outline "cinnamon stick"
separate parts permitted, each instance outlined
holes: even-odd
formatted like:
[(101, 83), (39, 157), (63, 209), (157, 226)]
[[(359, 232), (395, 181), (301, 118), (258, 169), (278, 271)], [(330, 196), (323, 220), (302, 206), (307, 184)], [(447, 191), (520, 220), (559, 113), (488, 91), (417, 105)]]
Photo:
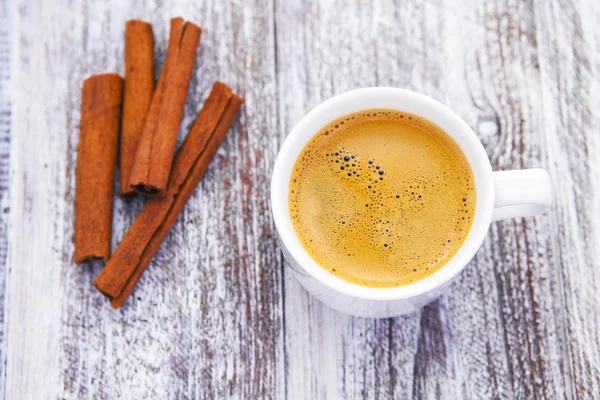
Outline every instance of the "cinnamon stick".
[(120, 171), (121, 175), (120, 186), (121, 195), (132, 195), (136, 193), (130, 185), (130, 180), (132, 167), (146, 117), (151, 102), (155, 84), (154, 73), (154, 42), (152, 24), (139, 20), (131, 20), (126, 22), (125, 37), (125, 78), (123, 102), (123, 113), (121, 133), (120, 156)]
[(94, 284), (97, 289), (111, 300), (111, 307), (116, 308), (123, 304), (132, 291), (197, 186), (238, 114), (242, 100), (237, 96), (223, 83), (217, 81), (176, 156), (165, 194), (149, 199), (120, 244), (109, 262), (99, 275)]
[(171, 22), (171, 28), (168, 48), (166, 58), (146, 119), (138, 146), (130, 178), (130, 185), (138, 192), (147, 196), (151, 196), (163, 193), (167, 185), (172, 163), (180, 125), (201, 33), (201, 28), (191, 22), (184, 22), (182, 18), (173, 18)]
[(78, 263), (97, 258), (110, 259), (114, 186), (123, 84), (122, 78), (118, 74), (110, 73), (91, 76), (83, 82), (81, 112), (80, 137), (76, 172), (74, 260)]

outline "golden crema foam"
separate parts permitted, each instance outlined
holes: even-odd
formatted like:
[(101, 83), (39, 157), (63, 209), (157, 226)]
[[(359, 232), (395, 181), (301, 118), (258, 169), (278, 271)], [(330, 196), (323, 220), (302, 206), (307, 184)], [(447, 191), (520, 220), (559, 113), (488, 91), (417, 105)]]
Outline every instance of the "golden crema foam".
[(324, 268), (341, 278), (350, 282), (371, 287), (393, 287), (407, 284), (428, 276), (444, 265), (460, 248), (470, 229), (475, 209), (475, 195), (474, 178), (466, 157), (453, 139), (435, 124), (416, 115), (384, 109), (373, 109), (344, 116), (323, 127), (304, 148), (294, 166), (289, 187), (289, 209), (295, 230), (302, 244), (314, 260)]

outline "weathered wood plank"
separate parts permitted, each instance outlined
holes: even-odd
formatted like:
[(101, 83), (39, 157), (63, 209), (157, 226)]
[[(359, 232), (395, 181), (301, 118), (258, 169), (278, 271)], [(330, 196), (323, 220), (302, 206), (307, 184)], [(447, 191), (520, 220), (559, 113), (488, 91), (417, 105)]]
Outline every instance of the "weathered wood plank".
[(0, 397), (5, 399), (5, 373), (6, 349), (5, 334), (6, 326), (5, 321), (6, 289), (7, 261), (8, 239), (7, 231), (8, 227), (9, 203), (10, 162), (10, 118), (11, 114), (10, 97), (10, 31), (9, 6), (7, 0), (0, 0), (0, 371)]
[[(276, 247), (268, 203), (268, 179), (279, 143), (271, 137), (277, 131), (273, 15), (273, 4), (259, 0), (233, 4), (219, 1), (173, 5), (169, 2), (131, 6), (127, 3), (19, 2), (13, 26), (20, 45), (15, 54), (14, 131), (19, 133), (13, 143), (12, 217), (10, 263), (20, 267), (10, 271), (8, 284), (12, 294), (8, 318), (7, 398), (44, 398), (52, 393), (61, 398), (101, 397), (160, 398), (282, 398), (285, 390), (280, 256)], [(104, 71), (123, 71), (123, 40), (125, 19), (139, 17), (154, 23), (159, 65), (164, 57), (168, 35), (168, 18), (181, 14), (205, 27), (182, 126), (183, 137), (215, 80), (221, 79), (247, 100), (239, 122), (230, 133), (202, 183), (126, 306), (115, 312), (91, 284), (103, 264), (77, 266), (72, 263), (74, 173), (78, 135), (81, 80), (88, 75)], [(120, 240), (144, 201), (115, 199), (114, 246)]]
[(57, 365), (60, 322), (59, 306), (61, 293), (58, 283), (60, 268), (60, 242), (55, 244), (56, 232), (64, 223), (62, 214), (57, 211), (57, 203), (64, 202), (59, 180), (65, 176), (66, 165), (54, 156), (64, 152), (54, 144), (63, 142), (65, 124), (55, 119), (54, 114), (60, 101), (64, 101), (65, 94), (57, 97), (63, 82), (53, 79), (60, 63), (67, 63), (65, 59), (50, 63), (48, 49), (44, 47), (43, 37), (51, 38), (56, 33), (38, 23), (30, 23), (28, 17), (41, 22), (41, 15), (35, 15), (39, 7), (28, 8), (22, 4), (11, 6), (11, 29), (15, 45), (11, 50), (11, 132), (21, 132), (11, 137), (11, 175), (8, 270), (7, 279), (6, 330), (6, 373), (5, 396), (43, 397), (46, 390), (59, 387), (58, 371), (47, 367)]
[[(286, 319), (286, 340), (289, 396), (293, 398), (327, 398), (333, 394), (348, 398), (410, 397), (419, 398), (570, 398), (571, 389), (570, 367), (564, 356), (567, 345), (559, 242), (555, 222), (560, 216), (554, 208), (549, 216), (496, 223), (480, 252), (446, 295), (416, 314), (390, 320), (373, 321), (340, 316), (308, 297), (295, 281), (286, 278), (286, 314), (302, 316), (296, 319)], [(496, 169), (540, 167), (552, 168), (558, 150), (546, 147), (551, 133), (544, 129), (545, 109), (540, 99), (542, 93), (539, 70), (536, 15), (533, 4), (514, 1), (492, 1), (458, 5), (450, 1), (400, 3), (382, 0), (373, 2), (278, 2), (276, 13), (281, 130), (285, 134), (309, 109), (330, 96), (353, 88), (377, 85), (403, 87), (426, 93), (455, 109), (481, 137)], [(568, 268), (578, 266), (571, 261)]]
[[(399, 51), (410, 52), (409, 36), (401, 34), (403, 24), (394, 22), (394, 14), (399, 11), (395, 4), (378, 2), (293, 2), (281, 2), (277, 4), (276, 15), (281, 132), (285, 135), (308, 110), (327, 98), (347, 90), (363, 86), (383, 85), (404, 86), (411, 67), (395, 61)], [(339, 398), (352, 399), (375, 398), (408, 398), (412, 396), (419, 315), (412, 315), (392, 320), (371, 320), (344, 316), (324, 306), (309, 296), (292, 277), (285, 276), (285, 313), (295, 318), (286, 318), (287, 381), (288, 397), (292, 399), (318, 399)], [(407, 12), (414, 11), (414, 5), (405, 5)]]
[[(571, 390), (569, 371), (561, 355), (565, 347), (564, 312), (560, 282), (560, 266), (556, 261), (556, 239), (551, 228), (553, 209), (551, 214), (531, 219), (520, 219), (493, 224), (484, 246), (460, 282), (462, 291), (449, 294), (448, 298), (457, 326), (463, 325), (456, 333), (458, 346), (464, 354), (465, 375), (475, 374), (476, 380), (468, 383), (474, 392), (509, 398), (568, 398)], [(474, 7), (475, 18), (482, 30), (470, 32), (478, 46), (469, 59), (470, 66), (464, 78), (473, 107), (480, 109), (467, 119), (483, 139), (494, 169), (500, 170), (539, 167), (548, 168), (551, 155), (541, 147), (547, 133), (543, 130), (544, 111), (541, 105), (535, 19), (531, 4), (515, 1), (491, 2)], [(478, 323), (470, 329), (471, 317), (477, 317)], [(476, 302), (472, 301), (475, 294), (480, 298)]]
[(535, 7), (541, 78), (541, 99), (544, 109), (544, 123), (541, 128), (545, 135), (540, 135), (540, 142), (547, 157), (557, 192), (554, 215), (549, 229), (556, 231), (557, 250), (554, 255), (564, 286), (566, 344), (568, 351), (563, 353), (572, 374), (575, 398), (600, 398), (600, 127), (600, 111), (598, 104), (600, 89), (600, 4), (593, 1), (569, 1), (547, 2), (537, 1)]

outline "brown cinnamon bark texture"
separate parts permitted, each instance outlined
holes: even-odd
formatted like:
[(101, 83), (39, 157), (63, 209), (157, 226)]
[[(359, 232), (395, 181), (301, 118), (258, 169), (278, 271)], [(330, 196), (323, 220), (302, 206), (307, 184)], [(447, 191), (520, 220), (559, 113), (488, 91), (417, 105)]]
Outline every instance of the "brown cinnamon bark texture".
[(136, 193), (130, 185), (130, 180), (132, 167), (146, 117), (152, 98), (155, 84), (154, 73), (154, 41), (152, 27), (149, 23), (138, 20), (131, 20), (126, 22), (125, 37), (125, 75), (120, 150), (120, 187), (121, 195), (132, 195)]
[(201, 33), (200, 27), (189, 22), (184, 22), (182, 18), (173, 18), (171, 22), (171, 28), (168, 49), (164, 65), (146, 118), (137, 150), (130, 178), (130, 185), (138, 192), (147, 196), (151, 196), (161, 194), (165, 191), (168, 181), (184, 107)]
[(176, 156), (167, 187), (163, 196), (159, 196), (149, 199), (120, 244), (109, 262), (99, 275), (94, 284), (96, 288), (110, 299), (113, 308), (120, 307), (131, 293), (142, 274), (145, 270), (200, 181), (238, 114), (242, 100), (237, 96), (223, 83), (217, 81)]
[(76, 174), (75, 215), (75, 231), (74, 240), (75, 248), (74, 261), (78, 263), (97, 258), (110, 259), (114, 185), (122, 99), (123, 81), (118, 74), (99, 74), (86, 79), (83, 84), (79, 144)]

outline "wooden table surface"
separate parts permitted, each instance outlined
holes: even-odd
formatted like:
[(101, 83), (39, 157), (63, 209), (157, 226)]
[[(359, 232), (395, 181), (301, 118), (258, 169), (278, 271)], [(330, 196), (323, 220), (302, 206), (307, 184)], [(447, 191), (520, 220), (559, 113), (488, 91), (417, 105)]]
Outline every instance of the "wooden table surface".
[[(2, 399), (119, 398), (430, 399), (533, 399), (600, 398), (600, 48), (600, 3), (595, 0), (470, 0), (344, 1), (224, 0), (167, 2), (0, 0), (0, 394)], [(545, 216), (494, 223), (482, 248), (446, 294), (418, 312), (403, 317), (379, 320), (355, 318), (340, 314), (313, 300), (283, 268), (268, 202), (270, 176), (277, 152), (287, 133), (308, 110), (332, 96), (354, 88), (378, 85), (408, 88), (432, 96), (457, 111), (481, 138), (495, 170), (542, 167), (549, 170), (556, 193), (552, 210)], [(80, 116), (80, 90), (84, 77), (106, 71), (123, 73), (124, 21), (137, 17), (154, 23), (158, 63), (162, 63), (167, 45), (169, 18), (180, 15), (198, 22), (204, 29), (180, 135), (184, 135), (216, 79), (228, 83), (247, 100), (239, 118), (208, 172), (125, 307), (114, 311), (91, 284), (105, 263), (73, 264), (73, 205)], [(142, 198), (115, 200), (113, 250), (144, 203)]]

